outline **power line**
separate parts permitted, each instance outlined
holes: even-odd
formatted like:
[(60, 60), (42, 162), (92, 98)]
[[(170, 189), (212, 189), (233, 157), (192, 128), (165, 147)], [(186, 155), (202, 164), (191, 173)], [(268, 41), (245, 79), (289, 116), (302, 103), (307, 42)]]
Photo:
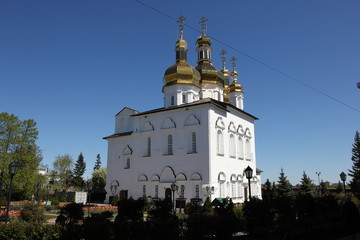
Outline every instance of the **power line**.
[[(360, 110), (334, 97), (333, 97), (326, 93), (320, 90), (315, 88), (304, 82), (278, 69), (254, 57), (253, 57), (246, 53), (210, 35), (208, 35), (210, 38), (219, 43), (234, 51), (239, 53), (264, 66), (290, 79), (305, 87), (310, 89), (316, 92), (317, 93), (322, 95), (342, 105), (360, 113)], [(133, 0), (136, 2), (162, 15), (176, 22), (177, 22), (177, 19), (153, 7), (138, 0)], [(196, 32), (200, 33), (202, 32), (192, 26), (187, 24), (183, 24)]]

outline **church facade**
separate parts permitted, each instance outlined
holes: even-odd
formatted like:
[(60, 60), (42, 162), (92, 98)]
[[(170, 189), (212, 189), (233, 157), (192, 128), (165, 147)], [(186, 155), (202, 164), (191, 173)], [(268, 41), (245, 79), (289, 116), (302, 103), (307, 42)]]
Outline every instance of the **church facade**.
[(233, 69), (231, 73), (225, 68), (225, 52), (222, 51), (223, 66), (221, 70), (217, 70), (211, 63), (211, 40), (205, 33), (205, 18), (202, 18), (202, 35), (196, 40), (198, 59), (196, 68), (189, 65), (187, 61), (188, 44), (183, 38), (183, 17), (179, 18), (180, 37), (175, 46), (176, 62), (165, 71), (162, 91), (164, 95), (164, 107), (143, 112), (139, 112), (127, 107), (123, 108), (115, 117), (115, 133), (105, 138), (108, 142), (106, 201), (117, 194), (122, 200), (131, 196), (135, 199), (145, 196), (151, 199), (164, 198), (174, 199), (178, 202), (203, 201), (208, 197), (212, 200), (216, 198), (231, 198), (234, 203), (241, 203), (249, 198), (249, 185), (244, 173), (245, 168), (249, 166), (254, 170), (254, 174), (250, 182), (251, 186), (251, 196), (261, 198), (261, 186), (260, 171), (256, 169), (255, 134), (254, 124), (256, 117), (244, 111), (243, 94), (243, 87), (238, 82), (236, 69), (235, 58), (231, 58)]

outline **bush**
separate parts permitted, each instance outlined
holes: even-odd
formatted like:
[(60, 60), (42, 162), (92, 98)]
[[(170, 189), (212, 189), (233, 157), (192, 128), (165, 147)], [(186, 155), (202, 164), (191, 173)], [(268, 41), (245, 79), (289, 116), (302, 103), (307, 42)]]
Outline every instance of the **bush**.
[(20, 217), (23, 221), (27, 222), (36, 223), (41, 223), (45, 222), (44, 212), (43, 208), (38, 205), (29, 203), (25, 205), (24, 205), (21, 211), (20, 212)]
[(60, 239), (61, 235), (62, 228), (60, 226), (52, 225), (45, 225), (36, 223), (12, 222), (8, 223), (10, 224), (0, 224), (0, 240), (29, 240), (27, 239), (36, 240), (47, 240)]

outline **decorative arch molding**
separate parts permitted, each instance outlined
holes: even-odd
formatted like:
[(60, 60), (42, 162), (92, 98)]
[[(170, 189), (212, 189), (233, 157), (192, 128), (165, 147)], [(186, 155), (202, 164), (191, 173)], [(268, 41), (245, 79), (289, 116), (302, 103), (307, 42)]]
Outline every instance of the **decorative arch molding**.
[(189, 115), (185, 121), (184, 126), (190, 126), (199, 125), (200, 123), (200, 122), (196, 116), (192, 114), (190, 115)]
[(141, 126), (140, 132), (145, 132), (154, 131), (154, 126), (148, 121), (149, 122), (145, 122), (142, 127)]
[(253, 137), (252, 136), (252, 135), (249, 128), (246, 128), (245, 132), (245, 136), (249, 138)]
[(138, 181), (140, 182), (144, 182), (148, 181), (148, 179), (146, 175), (143, 174), (139, 176)]
[(238, 180), (236, 181), (242, 182), (243, 180), (243, 176), (240, 174), (238, 174), (236, 179)]
[(232, 122), (231, 121), (228, 127), (228, 131), (234, 133), (238, 132), (236, 130), (235, 124)]
[(110, 185), (111, 186), (117, 186), (118, 187), (120, 185), (118, 180), (113, 180)]
[(237, 180), (237, 178), (235, 174), (232, 174), (230, 178), (231, 183), (232, 182), (236, 182)]
[(153, 182), (159, 182), (160, 180), (160, 179), (159, 175), (155, 174), (151, 177), (150, 181)]
[(218, 117), (217, 121), (216, 119), (215, 127), (218, 128), (222, 129), (223, 131), (225, 129), (225, 125), (223, 120), (222, 117)]
[(237, 133), (243, 136), (244, 134), (245, 136), (245, 132), (242, 125), (239, 125), (237, 129)]
[(220, 172), (218, 176), (218, 181), (223, 183), (224, 182), (226, 181), (226, 177), (225, 173), (221, 172)]
[(185, 174), (181, 173), (176, 176), (176, 181), (178, 182), (183, 181), (187, 181), (187, 176), (186, 178)]
[(171, 167), (168, 166), (164, 168), (160, 176), (160, 182), (163, 183), (171, 183), (175, 182), (176, 179), (174, 171)]
[(175, 123), (171, 118), (166, 118), (168, 119), (165, 119), (161, 125), (161, 127), (159, 128), (164, 129), (169, 129), (176, 128), (176, 124)]
[(194, 173), (193, 175), (192, 173), (190, 180), (193, 181), (201, 181), (202, 179), (201, 175), (198, 173)]
[(132, 155), (133, 151), (131, 147), (128, 145), (123, 149), (123, 155)]
[(259, 181), (258, 177), (254, 176), (252, 179), (252, 183), (253, 182), (257, 183)]

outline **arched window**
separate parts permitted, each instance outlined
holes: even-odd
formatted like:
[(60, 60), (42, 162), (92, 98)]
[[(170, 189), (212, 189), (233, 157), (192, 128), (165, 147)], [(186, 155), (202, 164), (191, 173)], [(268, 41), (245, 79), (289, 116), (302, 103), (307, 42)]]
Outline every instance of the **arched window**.
[(168, 155), (173, 155), (173, 139), (172, 135), (168, 135)]
[(246, 160), (250, 161), (252, 158), (251, 147), (249, 139), (246, 139), (245, 146), (246, 144), (245, 148), (246, 146)]
[(217, 135), (217, 154), (220, 155), (224, 155), (223, 137), (223, 134), (221, 130), (218, 130)]
[(186, 95), (184, 93), (182, 96), (182, 103), (186, 103)]
[(147, 140), (147, 156), (151, 156), (151, 137), (148, 137)]
[(196, 133), (194, 132), (192, 132), (192, 153), (196, 153), (197, 151), (196, 137)]
[(125, 165), (125, 169), (129, 169), (130, 167), (130, 158), (127, 158), (126, 161)]
[(158, 198), (158, 194), (159, 188), (157, 184), (155, 187), (155, 198)]
[(174, 96), (171, 96), (171, 106), (175, 105), (174, 104)]
[(244, 159), (243, 143), (243, 141), (241, 137), (239, 137), (238, 140), (238, 144), (237, 148), (238, 152), (238, 158), (240, 159)]
[(230, 157), (235, 157), (235, 138), (233, 134), (230, 134), (230, 140), (229, 149)]
[(185, 186), (183, 185), (181, 185), (180, 190), (180, 198), (184, 198), (185, 192)]

